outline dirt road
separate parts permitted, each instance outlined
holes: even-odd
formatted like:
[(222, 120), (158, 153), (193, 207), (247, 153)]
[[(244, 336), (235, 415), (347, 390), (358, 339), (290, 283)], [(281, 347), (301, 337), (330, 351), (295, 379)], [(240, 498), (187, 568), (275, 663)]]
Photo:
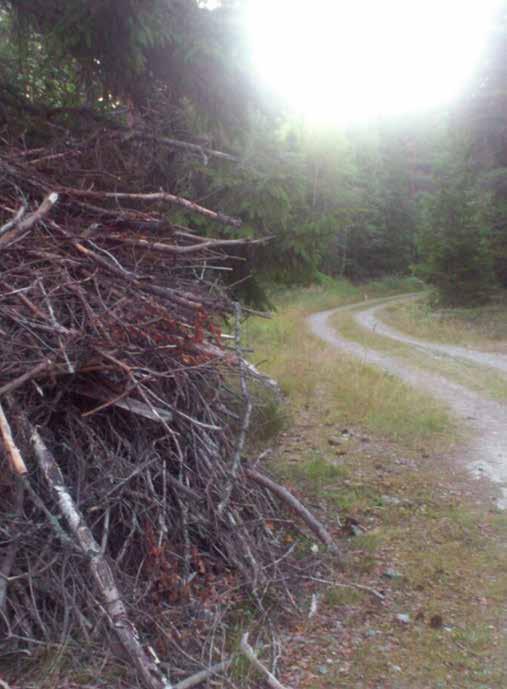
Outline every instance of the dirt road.
[(475, 475), (485, 475), (498, 485), (501, 496), (498, 501), (498, 506), (507, 510), (507, 405), (486, 398), (478, 393), (448, 379), (442, 375), (429, 373), (394, 356), (366, 347), (359, 343), (344, 338), (329, 322), (330, 317), (341, 311), (351, 311), (359, 325), (378, 334), (409, 345), (431, 356), (445, 356), (457, 361), (471, 361), (497, 370), (499, 376), (507, 376), (507, 356), (488, 352), (481, 352), (454, 346), (426, 342), (403, 334), (384, 324), (377, 315), (382, 308), (396, 301), (403, 301), (414, 296), (408, 295), (402, 297), (367, 301), (360, 306), (354, 305), (317, 313), (309, 317), (308, 322), (313, 333), (332, 346), (360, 359), (365, 363), (377, 366), (389, 373), (445, 402), (456, 416), (463, 421), (467, 429), (472, 431), (473, 440), (461, 450), (462, 457)]

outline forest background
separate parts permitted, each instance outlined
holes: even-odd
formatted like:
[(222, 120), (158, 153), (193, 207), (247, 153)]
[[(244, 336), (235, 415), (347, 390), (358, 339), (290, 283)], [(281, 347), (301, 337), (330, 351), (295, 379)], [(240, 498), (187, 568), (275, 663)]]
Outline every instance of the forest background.
[[(149, 140), (151, 136), (174, 138), (229, 152), (236, 162), (202, 155), (179, 156), (169, 147), (160, 147), (153, 165), (162, 169), (170, 192), (208, 203), (225, 213), (233, 212), (243, 220), (241, 229), (220, 230), (222, 237), (272, 236), (271, 241), (233, 271), (229, 282), (241, 285), (242, 297), (261, 306), (265, 301), (265, 285), (307, 283), (341, 275), (357, 281), (388, 275), (415, 274), (436, 287), (439, 301), (450, 304), (477, 303), (488, 299), (495, 285), (507, 286), (507, 131), (503, 115), (506, 98), (507, 5), (500, 9), (482, 62), (459, 102), (448, 108), (340, 129), (313, 128), (287, 112), (283, 103), (256, 83), (241, 19), (243, 2), (225, 2), (211, 11), (194, 0), (109, 0), (99, 3), (83, 0), (3, 0), (0, 5), (0, 127), (16, 132), (29, 146), (43, 145), (48, 123), (79, 131), (90, 118)], [(217, 229), (204, 218), (198, 231), (216, 237)], [(179, 212), (170, 213), (174, 223)]]

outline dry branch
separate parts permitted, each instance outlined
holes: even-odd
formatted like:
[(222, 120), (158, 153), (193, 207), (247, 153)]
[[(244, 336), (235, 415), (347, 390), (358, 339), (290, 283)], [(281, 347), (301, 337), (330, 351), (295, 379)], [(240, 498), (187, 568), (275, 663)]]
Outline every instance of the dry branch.
[(174, 685), (174, 689), (191, 689), (195, 686), (201, 684), (215, 675), (226, 671), (233, 661), (233, 658), (229, 658), (219, 663), (217, 663), (181, 681)]
[(116, 235), (110, 235), (109, 239), (117, 241), (127, 245), (136, 246), (149, 250), (169, 253), (174, 254), (188, 254), (203, 251), (207, 249), (213, 249), (236, 246), (251, 246), (263, 244), (271, 240), (272, 236), (254, 240), (239, 239), (235, 240), (219, 240), (201, 241), (195, 244), (189, 245), (177, 245), (157, 243), (142, 239), (136, 239), (126, 238)]
[(102, 404), (95, 408), (84, 413), (84, 417), (107, 408), (109, 406), (114, 406), (156, 422), (164, 422), (171, 421), (173, 417), (172, 413), (168, 410), (148, 405), (127, 395), (125, 392), (111, 396), (111, 392), (96, 385), (92, 386), (79, 385), (74, 389), (79, 393), (89, 398), (102, 401)]
[(18, 224), (23, 217), (27, 210), (25, 205), (22, 205), (18, 210), (12, 219), (6, 222), (0, 229), (0, 237), (6, 233)]
[(14, 380), (0, 387), (0, 397), (1, 397), (13, 391), (17, 388), (23, 385), (30, 380), (34, 379), (42, 373), (46, 372), (53, 366), (53, 362), (49, 359), (39, 363), (31, 369)]
[(9, 460), (12, 471), (19, 476), (23, 476), (27, 474), (28, 470), (19, 450), (14, 441), (10, 425), (4, 412), (2, 404), (0, 402), (0, 430), (6, 454)]
[(217, 222), (239, 228), (241, 227), (242, 223), (240, 219), (231, 217), (221, 213), (213, 211), (185, 198), (165, 192), (141, 193), (113, 192), (99, 192), (63, 187), (60, 192), (75, 197), (85, 197), (99, 199), (107, 199), (137, 201), (150, 202), (162, 201), (177, 205), (184, 208), (190, 212), (194, 212)]
[(252, 480), (268, 489), (276, 495), (292, 508), (303, 520), (307, 525), (330, 550), (337, 553), (337, 547), (332, 537), (328, 531), (304, 505), (284, 487), (276, 483), (271, 479), (251, 467), (245, 467), (245, 474)]
[(23, 233), (32, 229), (35, 224), (45, 217), (56, 203), (59, 197), (57, 193), (51, 191), (44, 199), (37, 210), (24, 217), (19, 210), (16, 217), (19, 217), (8, 231), (5, 231), (0, 237), (0, 247), (4, 246), (23, 234)]
[[(4, 611), (7, 594), (7, 588), (11, 571), (14, 565), (17, 551), (17, 546), (16, 542), (12, 542), (7, 548), (4, 556), (0, 564), (0, 613)], [(24, 498), (24, 486), (22, 480), (17, 480), (14, 498), (15, 508), (14, 514), (16, 518), (20, 518), (22, 513)]]
[(140, 139), (156, 141), (157, 143), (164, 144), (172, 148), (180, 149), (197, 153), (205, 160), (209, 157), (226, 160), (237, 163), (241, 161), (239, 157), (220, 151), (208, 148), (195, 143), (187, 142), (167, 137), (153, 135), (143, 132), (137, 132), (135, 131), (128, 135), (126, 139), (138, 138)]
[(171, 685), (161, 672), (159, 667), (148, 657), (141, 646), (136, 628), (128, 618), (127, 612), (110, 567), (93, 535), (76, 506), (65, 484), (61, 470), (36, 429), (31, 429), (31, 440), (36, 458), (48, 484), (57, 499), (60, 510), (89, 565), (95, 583), (101, 594), (111, 624), (128, 657), (135, 665), (147, 689), (171, 689)]
[(263, 675), (268, 685), (273, 689), (291, 689), (280, 683), (276, 678), (261, 662), (257, 657), (253, 648), (249, 645), (248, 640), (249, 634), (245, 633), (242, 638), (240, 644), (240, 649), (245, 658)]
[(244, 410), (235, 450), (233, 460), (230, 476), (226, 485), (223, 498), (218, 507), (218, 513), (222, 514), (227, 507), (229, 502), (234, 484), (237, 478), (241, 463), (241, 455), (245, 444), (247, 432), (249, 428), (253, 405), (248, 389), (246, 381), (246, 368), (242, 357), (241, 340), (241, 305), (237, 301), (235, 304), (235, 336), (236, 352), (239, 363), (240, 383), (244, 406)]

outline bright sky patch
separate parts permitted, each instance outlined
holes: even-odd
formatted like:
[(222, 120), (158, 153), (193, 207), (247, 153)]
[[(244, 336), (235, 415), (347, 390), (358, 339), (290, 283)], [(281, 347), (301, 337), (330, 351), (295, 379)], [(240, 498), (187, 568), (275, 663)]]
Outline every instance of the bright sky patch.
[(450, 102), (460, 91), (470, 76), (484, 48), (488, 27), (498, 0), (338, 0), (251, 0), (246, 19), (255, 68), (261, 81), (287, 102), (290, 107), (311, 122), (336, 123), (373, 119), (379, 116), (414, 112)]

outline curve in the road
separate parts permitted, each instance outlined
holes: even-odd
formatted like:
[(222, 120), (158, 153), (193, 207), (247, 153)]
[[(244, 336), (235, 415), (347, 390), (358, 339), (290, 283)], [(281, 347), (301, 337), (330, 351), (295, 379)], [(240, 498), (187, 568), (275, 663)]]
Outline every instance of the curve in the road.
[(507, 355), (478, 351), (462, 347), (429, 342), (401, 333), (379, 319), (377, 314), (389, 304), (381, 303), (356, 313), (355, 319), (361, 326), (378, 334), (400, 342), (414, 346), (425, 351), (430, 351), (456, 359), (466, 360), (478, 364), (492, 367), (507, 373)]
[[(476, 475), (486, 475), (497, 484), (503, 497), (498, 501), (498, 506), (507, 509), (507, 408), (498, 402), (486, 399), (477, 393), (440, 375), (430, 373), (409, 365), (397, 358), (344, 338), (329, 322), (330, 317), (341, 311), (352, 310), (357, 313), (356, 317), (365, 327), (369, 325), (378, 333), (390, 337), (388, 325), (381, 333), (378, 327), (379, 321), (374, 317), (375, 311), (394, 300), (393, 299), (364, 302), (363, 306), (351, 305), (314, 314), (308, 318), (309, 326), (314, 334), (332, 346), (360, 359), (365, 363), (375, 365), (392, 374), (397, 376), (405, 382), (432, 395), (448, 404), (455, 415), (465, 421), (468, 428), (472, 430), (473, 440), (468, 447), (463, 450), (464, 459)], [(431, 352), (430, 344), (419, 340), (410, 343), (411, 338), (407, 337), (406, 343), (415, 346), (428, 345), (427, 349)], [(405, 338), (400, 332), (394, 339)], [(450, 352), (446, 352), (446, 356), (453, 356)], [(362, 318), (365, 313), (371, 316)], [(470, 350), (462, 350), (470, 354)]]

